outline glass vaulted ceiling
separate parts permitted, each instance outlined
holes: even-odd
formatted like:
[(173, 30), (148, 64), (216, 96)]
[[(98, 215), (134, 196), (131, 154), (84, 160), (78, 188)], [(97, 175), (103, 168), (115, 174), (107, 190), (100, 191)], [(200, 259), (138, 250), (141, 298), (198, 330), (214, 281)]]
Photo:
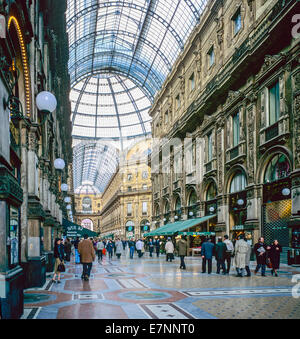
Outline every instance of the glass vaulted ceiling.
[(87, 181), (102, 191), (108, 181), (103, 167), (95, 156), (89, 156), (89, 143), (81, 140), (99, 140), (98, 149), (100, 144), (107, 146), (109, 138), (115, 140), (121, 150), (128, 146), (127, 138), (146, 136), (150, 133), (150, 119), (148, 112), (156, 94), (160, 89), (193, 29), (198, 22), (208, 0), (125, 0), (121, 1), (101, 0), (68, 0), (67, 19), (67, 29), (69, 37), (69, 70), (71, 81), (72, 120), (74, 144), (83, 147), (79, 153), (74, 150), (74, 187), (77, 188)]

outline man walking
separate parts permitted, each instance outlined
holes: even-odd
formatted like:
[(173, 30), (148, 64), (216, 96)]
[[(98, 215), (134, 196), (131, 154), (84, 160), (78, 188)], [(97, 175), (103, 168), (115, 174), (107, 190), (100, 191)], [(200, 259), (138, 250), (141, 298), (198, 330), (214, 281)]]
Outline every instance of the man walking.
[(243, 272), (246, 266), (246, 257), (249, 250), (249, 245), (248, 243), (244, 241), (244, 236), (240, 234), (239, 239), (236, 243), (235, 248), (235, 265), (238, 277), (243, 277)]
[(188, 248), (186, 238), (185, 236), (181, 236), (181, 238), (178, 243), (178, 253), (180, 257), (181, 261), (180, 265), (180, 269), (186, 269), (186, 266), (184, 260), (185, 256), (187, 256), (187, 250)]
[(210, 238), (205, 242), (204, 242), (201, 249), (202, 263), (202, 273), (206, 273), (206, 262), (208, 262), (208, 274), (211, 274), (212, 270), (212, 260), (214, 248), (215, 247)]
[(132, 240), (129, 240), (128, 244), (130, 251), (130, 259), (133, 259), (135, 248), (135, 243), (134, 239), (130, 239)]
[(160, 249), (160, 243), (159, 239), (157, 239), (154, 241), (154, 245), (156, 250), (157, 258), (159, 257)]
[(224, 276), (226, 274), (225, 261), (225, 254), (227, 249), (226, 244), (222, 242), (222, 238), (220, 237), (218, 238), (218, 242), (216, 245), (215, 249), (217, 264), (217, 274), (220, 274), (220, 270), (221, 266), (222, 268)]
[(105, 248), (104, 244), (102, 240), (99, 240), (97, 244), (98, 260), (102, 260), (101, 261), (103, 260), (103, 249)]
[(174, 258), (174, 246), (171, 240), (171, 238), (168, 238), (168, 240), (165, 246), (166, 254), (166, 260), (168, 263), (169, 259), (171, 263)]
[(152, 259), (152, 255), (154, 250), (154, 245), (152, 239), (153, 238), (151, 238), (148, 245), (149, 249), (150, 256)]
[(136, 244), (136, 248), (138, 253), (139, 258), (141, 258), (143, 255), (142, 250), (143, 252), (144, 245), (143, 241), (140, 239), (139, 239)]
[(81, 257), (81, 262), (83, 266), (83, 272), (81, 278), (87, 281), (89, 280), (92, 267), (92, 264), (95, 259), (95, 251), (93, 245), (93, 243), (89, 240), (87, 235), (84, 235), (84, 240), (79, 243), (78, 247), (78, 251)]
[(233, 244), (229, 239), (228, 235), (225, 235), (224, 238), (225, 239), (224, 242), (226, 246), (225, 259), (225, 260), (227, 264), (226, 274), (229, 274), (231, 266), (231, 259), (234, 252), (234, 248)]
[(267, 245), (265, 245), (263, 237), (261, 237), (258, 242), (254, 247), (254, 252), (256, 256), (257, 262), (257, 266), (254, 273), (257, 274), (261, 267), (262, 269), (262, 276), (265, 276), (266, 265), (267, 251)]

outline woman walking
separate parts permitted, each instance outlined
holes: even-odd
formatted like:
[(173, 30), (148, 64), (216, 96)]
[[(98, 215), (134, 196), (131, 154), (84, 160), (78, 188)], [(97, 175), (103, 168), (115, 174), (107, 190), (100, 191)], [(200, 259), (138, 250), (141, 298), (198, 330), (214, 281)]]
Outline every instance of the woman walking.
[(165, 246), (166, 254), (166, 260), (168, 263), (169, 259), (171, 263), (174, 258), (174, 246), (171, 240), (171, 238), (168, 238), (168, 240)]
[(272, 266), (272, 272), (271, 270), (272, 276), (275, 272), (275, 277), (278, 277), (277, 269), (278, 270), (280, 266), (280, 255), (282, 252), (282, 248), (279, 244), (278, 240), (275, 240), (271, 246), (270, 250), (269, 251), (269, 256)]
[(119, 260), (120, 258), (122, 253), (123, 247), (122, 241), (118, 239), (117, 240), (115, 244), (116, 248), (116, 255)]
[(109, 255), (109, 259), (112, 259), (113, 253), (113, 245), (111, 240), (110, 239), (106, 246), (106, 249)]
[(63, 246), (61, 241), (62, 240), (58, 238), (55, 240), (54, 249), (55, 266), (54, 269), (54, 275), (52, 280), (54, 284), (56, 281), (56, 274), (58, 277), (57, 283), (61, 283), (60, 278), (60, 276), (61, 272), (57, 270), (60, 264), (64, 264), (64, 253)]
[(69, 238), (67, 238), (64, 245), (64, 251), (66, 255), (66, 261), (69, 262), (70, 262), (71, 255), (72, 251), (72, 245)]

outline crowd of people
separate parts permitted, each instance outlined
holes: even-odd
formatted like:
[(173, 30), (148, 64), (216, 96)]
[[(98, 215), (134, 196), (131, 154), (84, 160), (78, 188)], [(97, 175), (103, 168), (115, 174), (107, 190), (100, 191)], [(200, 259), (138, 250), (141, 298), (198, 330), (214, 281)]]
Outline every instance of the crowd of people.
[[(114, 255), (119, 259), (128, 246), (129, 252), (129, 258), (133, 259), (136, 251), (138, 258), (142, 258), (145, 252), (148, 251), (151, 258), (155, 252), (157, 259), (162, 251), (166, 254), (166, 262), (175, 260), (175, 252), (180, 258), (180, 269), (186, 269), (185, 258), (188, 254), (188, 244), (185, 236), (181, 236), (176, 243), (169, 237), (166, 242), (151, 238), (146, 241), (142, 239), (120, 240), (122, 239), (110, 240), (89, 238), (86, 234), (82, 240), (78, 237), (72, 241), (68, 238), (64, 239), (55, 239), (54, 254), (55, 261), (53, 282), (60, 283), (60, 275), (64, 270), (64, 262), (70, 262), (73, 247), (74, 247), (75, 263), (83, 265), (81, 279), (89, 281), (92, 265), (96, 258), (101, 262), (107, 255), (110, 261)], [(250, 262), (252, 250), (256, 256), (257, 265), (254, 274), (257, 274), (261, 269), (261, 275), (265, 277), (266, 267), (272, 268), (271, 273), (277, 277), (280, 264), (280, 255), (282, 252), (282, 248), (276, 239), (270, 246), (266, 245), (262, 236), (256, 244), (253, 249), (242, 234), (234, 245), (226, 234), (224, 238), (218, 237), (216, 245), (211, 238), (207, 238), (201, 245), (202, 273), (212, 274), (212, 266), (213, 256), (216, 260), (217, 268), (216, 274), (220, 274), (222, 269), (223, 275), (229, 274), (232, 264), (235, 268), (237, 273), (237, 277), (243, 277), (245, 272), (247, 277), (251, 277)]]

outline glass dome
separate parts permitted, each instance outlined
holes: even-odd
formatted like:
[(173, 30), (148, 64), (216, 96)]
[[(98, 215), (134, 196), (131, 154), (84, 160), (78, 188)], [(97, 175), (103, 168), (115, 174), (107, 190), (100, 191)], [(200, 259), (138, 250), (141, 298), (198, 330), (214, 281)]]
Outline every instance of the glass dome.
[(151, 134), (151, 119), (148, 113), (151, 105), (151, 102), (138, 86), (131, 80), (119, 75), (94, 75), (80, 82), (72, 89), (71, 94), (73, 137), (78, 138), (87, 138), (107, 140), (121, 140), (141, 136), (146, 136)]
[(119, 153), (117, 149), (102, 142), (82, 142), (73, 148), (73, 179), (74, 189), (76, 194), (88, 194), (87, 192), (94, 194), (98, 194), (103, 192), (112, 177), (116, 172), (119, 161)]

